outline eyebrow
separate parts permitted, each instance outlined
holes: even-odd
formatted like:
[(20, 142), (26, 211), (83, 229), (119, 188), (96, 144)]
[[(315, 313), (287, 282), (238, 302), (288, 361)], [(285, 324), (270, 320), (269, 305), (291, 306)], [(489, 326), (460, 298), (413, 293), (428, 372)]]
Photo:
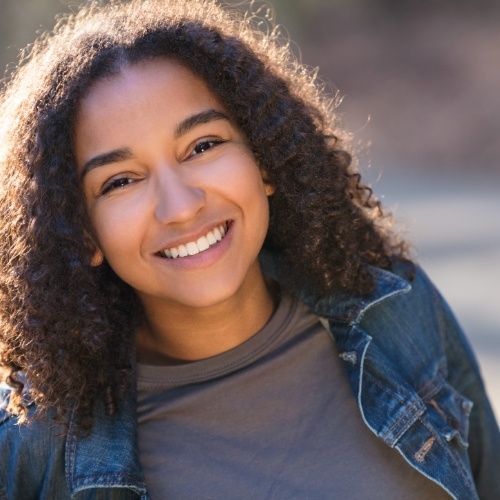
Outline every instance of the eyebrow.
[(134, 156), (130, 149), (126, 148), (121, 148), (116, 150), (96, 156), (84, 164), (81, 175), (82, 178), (90, 171), (95, 168), (109, 164), (116, 163), (134, 158)]
[[(174, 138), (178, 138), (200, 124), (208, 123), (217, 120), (224, 120), (229, 121), (229, 118), (223, 113), (214, 109), (210, 109), (191, 116), (187, 118), (177, 125), (174, 130)], [(126, 148), (121, 148), (116, 150), (96, 156), (85, 163), (83, 167), (81, 177), (83, 178), (87, 173), (95, 168), (110, 164), (133, 159), (134, 155), (130, 149)]]
[(211, 122), (217, 120), (224, 120), (229, 121), (229, 118), (225, 114), (220, 111), (214, 109), (211, 109), (198, 113), (187, 118), (177, 125), (174, 132), (174, 137), (177, 138), (181, 136), (189, 131), (198, 125)]

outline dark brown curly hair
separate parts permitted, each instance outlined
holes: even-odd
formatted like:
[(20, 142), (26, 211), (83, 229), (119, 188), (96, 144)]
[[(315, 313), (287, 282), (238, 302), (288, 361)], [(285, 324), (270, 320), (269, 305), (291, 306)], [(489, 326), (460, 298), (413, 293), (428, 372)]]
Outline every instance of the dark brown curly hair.
[(286, 267), (290, 287), (305, 278), (323, 293), (338, 289), (365, 295), (374, 286), (367, 265), (389, 268), (393, 259), (404, 257), (405, 247), (389, 231), (389, 220), (355, 171), (349, 151), (348, 136), (339, 129), (334, 112), (335, 100), (325, 95), (314, 74), (294, 59), (276, 29), (259, 30), (255, 16), (224, 10), (210, 0), (113, 0), (88, 4), (75, 14), (60, 20), (54, 31), (38, 40), (2, 92), (0, 104), (0, 155), (1, 175), (0, 208), (0, 363), (13, 390), (8, 409), (22, 420), (27, 416), (26, 400), (21, 396), (27, 379), (31, 398), (43, 414), (51, 407), (60, 420), (74, 407), (83, 427), (90, 427), (95, 402), (102, 397), (111, 415), (132, 381), (131, 355), (134, 351), (134, 332), (142, 318), (142, 310), (133, 292), (104, 264), (96, 268), (90, 265), (95, 248), (92, 228), (86, 210), (75, 159), (73, 129), (80, 101), (93, 83), (139, 61), (161, 57), (177, 60), (202, 78), (217, 95), (246, 137), (265, 178), (277, 189), (270, 201), (270, 225), (265, 245), (274, 249)]

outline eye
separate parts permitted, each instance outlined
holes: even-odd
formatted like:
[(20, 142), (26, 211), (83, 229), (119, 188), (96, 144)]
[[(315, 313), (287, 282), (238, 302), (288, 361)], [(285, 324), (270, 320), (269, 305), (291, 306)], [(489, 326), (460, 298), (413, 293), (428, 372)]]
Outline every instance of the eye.
[(101, 192), (101, 195), (104, 195), (108, 193), (117, 189), (123, 188), (129, 184), (134, 182), (134, 179), (127, 177), (119, 177), (121, 178), (116, 178), (111, 180), (105, 184)]
[(221, 139), (220, 139), (202, 139), (197, 143), (187, 157), (190, 158), (199, 155), (215, 147), (220, 144), (227, 142)]

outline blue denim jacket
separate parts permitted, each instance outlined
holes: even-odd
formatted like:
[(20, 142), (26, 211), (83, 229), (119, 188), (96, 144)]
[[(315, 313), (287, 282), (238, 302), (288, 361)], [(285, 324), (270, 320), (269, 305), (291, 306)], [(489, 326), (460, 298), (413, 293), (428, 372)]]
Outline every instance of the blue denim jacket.
[[(422, 271), (400, 265), (393, 273), (379, 269), (373, 269), (377, 287), (369, 297), (360, 297), (339, 293), (329, 297), (319, 297), (304, 290), (300, 298), (318, 314), (335, 338), (364, 422), (386, 444), (397, 449), (414, 468), (443, 487), (454, 499), (500, 499), (500, 433), (485, 393), (476, 362), (464, 336), (449, 309)], [(35, 498), (58, 499), (148, 499), (139, 459), (134, 393), (122, 402), (118, 415), (107, 417), (101, 404), (96, 407), (94, 428), (89, 436), (80, 437), (71, 417), (67, 427), (57, 427), (50, 421), (36, 421), (30, 426), (16, 426), (15, 421), (0, 410), (0, 499), (30, 500)], [(279, 268), (270, 256), (263, 254), (261, 261), (265, 273), (279, 280)]]

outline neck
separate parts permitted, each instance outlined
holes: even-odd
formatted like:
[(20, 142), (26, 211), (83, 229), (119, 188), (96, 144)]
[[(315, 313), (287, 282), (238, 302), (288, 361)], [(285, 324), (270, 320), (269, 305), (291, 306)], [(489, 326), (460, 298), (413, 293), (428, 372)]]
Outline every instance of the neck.
[(272, 315), (275, 305), (272, 293), (259, 269), (257, 276), (244, 282), (238, 291), (225, 301), (206, 307), (191, 307), (180, 304), (149, 303), (146, 309), (146, 321), (137, 333), (138, 358), (139, 362), (156, 365), (174, 364), (198, 360), (214, 356), (238, 346), (263, 328)]

